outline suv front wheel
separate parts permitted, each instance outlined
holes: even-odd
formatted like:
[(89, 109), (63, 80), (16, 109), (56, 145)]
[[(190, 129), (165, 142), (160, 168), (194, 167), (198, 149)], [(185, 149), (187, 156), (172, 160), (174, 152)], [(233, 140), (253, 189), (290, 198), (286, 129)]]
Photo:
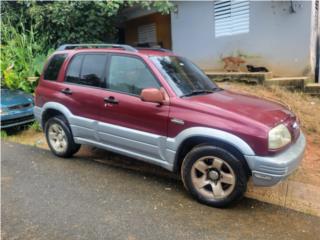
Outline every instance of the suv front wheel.
[(58, 115), (48, 120), (45, 125), (45, 131), (47, 142), (51, 150), (56, 156), (63, 157), (67, 158), (72, 156), (74, 154), (79, 150), (81, 145), (75, 143), (70, 129), (67, 123), (67, 122), (63, 116)]
[(219, 147), (204, 145), (192, 149), (186, 156), (182, 164), (181, 171), (182, 179), (185, 187), (191, 194), (194, 197), (200, 202), (215, 207), (225, 207), (238, 200), (243, 196), (246, 190), (247, 182), (247, 174), (240, 160), (228, 151)]

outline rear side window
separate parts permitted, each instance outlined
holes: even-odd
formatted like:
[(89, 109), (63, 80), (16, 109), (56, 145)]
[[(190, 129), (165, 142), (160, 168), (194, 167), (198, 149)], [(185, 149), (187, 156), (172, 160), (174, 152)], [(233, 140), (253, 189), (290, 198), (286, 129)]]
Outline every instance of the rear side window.
[(87, 55), (79, 55), (75, 57), (71, 62), (68, 69), (66, 77), (66, 81), (83, 85), (98, 87), (105, 87), (105, 71), (107, 59), (107, 54), (89, 54)]
[(44, 73), (44, 78), (45, 80), (49, 80), (56, 81), (61, 67), (67, 56), (67, 54), (57, 54), (53, 56), (48, 64), (46, 69)]
[(75, 83), (79, 83), (80, 74), (82, 61), (84, 56), (85, 55), (77, 55), (72, 59), (70, 64), (69, 64), (66, 76), (66, 81), (68, 82)]

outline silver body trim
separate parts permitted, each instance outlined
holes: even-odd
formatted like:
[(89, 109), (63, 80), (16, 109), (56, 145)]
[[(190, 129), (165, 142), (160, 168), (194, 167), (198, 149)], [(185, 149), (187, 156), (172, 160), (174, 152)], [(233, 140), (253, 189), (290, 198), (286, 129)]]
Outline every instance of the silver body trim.
[(304, 136), (301, 131), (299, 137), (294, 144), (284, 151), (274, 156), (245, 156), (248, 164), (252, 172), (253, 184), (260, 186), (271, 186), (286, 178), (289, 175), (296, 169), (303, 158), (304, 153), (306, 145), (306, 141)]
[(42, 108), (35, 106), (34, 111), (35, 116), (38, 121), (42, 123), (42, 116), (47, 109), (53, 109), (61, 112), (68, 120), (76, 143), (92, 145), (135, 158), (161, 166), (173, 172), (176, 159), (176, 153), (178, 150), (180, 145), (187, 139), (193, 137), (213, 137), (216, 139), (225, 141), (239, 149), (243, 154), (250, 155), (254, 155), (254, 152), (247, 143), (238, 137), (227, 132), (215, 129), (203, 127), (195, 127), (189, 128), (179, 133), (175, 138), (171, 138), (123, 127), (73, 115), (68, 108), (61, 104), (56, 102), (47, 102)]
[(176, 158), (176, 153), (184, 141), (192, 137), (205, 137), (212, 138), (223, 141), (233, 146), (243, 154), (252, 172), (254, 183), (261, 186), (270, 186), (275, 184), (284, 178), (294, 170), (302, 159), (305, 147), (305, 139), (302, 133), (296, 143), (292, 145), (289, 149), (275, 156), (267, 157), (256, 156), (252, 148), (243, 140), (237, 136), (221, 130), (204, 127), (192, 127), (184, 130), (175, 137), (171, 138), (106, 123), (73, 115), (64, 105), (54, 102), (48, 102), (42, 108), (35, 106), (34, 113), (37, 120), (41, 122), (43, 114), (47, 109), (54, 109), (60, 111), (68, 120), (76, 143), (83, 144), (88, 144), (154, 164), (161, 166), (170, 171), (174, 170)]

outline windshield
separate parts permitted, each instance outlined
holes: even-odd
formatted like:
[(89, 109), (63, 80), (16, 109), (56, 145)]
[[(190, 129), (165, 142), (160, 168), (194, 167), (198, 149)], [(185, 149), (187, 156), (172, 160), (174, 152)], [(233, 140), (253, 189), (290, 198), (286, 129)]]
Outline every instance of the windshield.
[(204, 94), (211, 93), (219, 89), (216, 84), (211, 81), (198, 67), (191, 62), (185, 58), (174, 56), (151, 56), (150, 58), (158, 69), (166, 79), (175, 92), (179, 96), (189, 96), (199, 94)]

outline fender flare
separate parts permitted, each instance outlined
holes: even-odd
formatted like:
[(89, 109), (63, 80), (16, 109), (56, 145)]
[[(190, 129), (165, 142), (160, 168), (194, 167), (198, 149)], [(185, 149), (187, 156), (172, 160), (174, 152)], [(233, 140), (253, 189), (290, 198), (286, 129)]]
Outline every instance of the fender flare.
[(72, 114), (68, 108), (61, 104), (56, 102), (46, 102), (42, 107), (34, 106), (34, 113), (35, 117), (42, 127), (43, 122), (43, 117), (46, 111), (49, 110), (55, 110), (61, 112), (68, 120), (72, 119), (73, 114)]
[(168, 147), (169, 149), (174, 151), (178, 151), (182, 143), (186, 140), (195, 137), (202, 137), (209, 138), (222, 141), (231, 145), (235, 148), (239, 150), (243, 155), (255, 155), (254, 151), (244, 140), (237, 136), (228, 132), (221, 130), (212, 128), (202, 127), (193, 127), (186, 129), (181, 132), (174, 138), (169, 139), (168, 142)]

